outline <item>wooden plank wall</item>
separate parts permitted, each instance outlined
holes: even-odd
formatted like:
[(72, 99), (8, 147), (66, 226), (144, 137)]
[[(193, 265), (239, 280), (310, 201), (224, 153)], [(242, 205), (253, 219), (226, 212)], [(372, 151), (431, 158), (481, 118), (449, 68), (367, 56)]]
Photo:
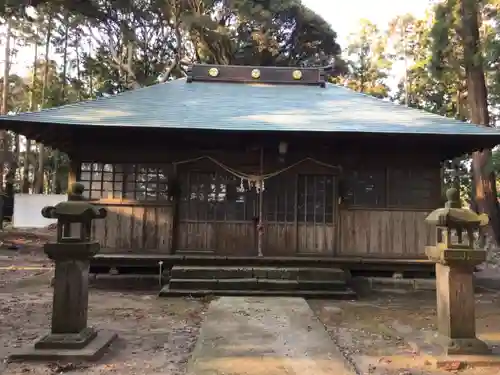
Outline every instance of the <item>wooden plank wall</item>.
[[(357, 210), (341, 210), (339, 219), (340, 231), (339, 247), (335, 249), (336, 230), (334, 226), (300, 226), (267, 223), (264, 235), (264, 256), (275, 256), (314, 255), (321, 256), (355, 256), (389, 258), (425, 258), (424, 250), (426, 245), (434, 244), (435, 238), (433, 228), (427, 225), (424, 220), (428, 212), (418, 211), (381, 211), (355, 209)], [(104, 252), (149, 252), (172, 253), (172, 206), (142, 206), (134, 204), (111, 205), (99, 204), (109, 210), (106, 219), (94, 221), (93, 232), (94, 238), (100, 242)], [(184, 250), (217, 249), (216, 254), (222, 255), (252, 256), (257, 250), (253, 224), (245, 223), (221, 223), (216, 229), (213, 222), (208, 229), (206, 223), (186, 223), (179, 228), (179, 247)], [(245, 239), (253, 243), (246, 243)]]
[(435, 234), (433, 228), (425, 223), (424, 219), (431, 211), (399, 211), (365, 210), (340, 210), (340, 244), (337, 254), (341, 256), (355, 256), (389, 258), (425, 258), (425, 246), (435, 244)]
[(255, 251), (256, 247), (256, 242), (255, 225), (251, 222), (236, 221), (232, 222), (212, 221), (213, 222), (180, 221), (178, 227), (178, 252), (187, 251), (203, 251), (212, 252), (216, 255), (235, 256), (250, 256), (257, 255)]
[[(254, 222), (180, 222), (178, 229), (179, 243), (178, 252), (189, 251), (203, 251), (212, 252), (216, 255), (235, 256), (257, 256), (258, 252), (257, 243), (257, 233)], [(334, 256), (336, 232), (334, 225), (311, 224), (277, 223), (264, 223), (263, 256), (294, 256), (299, 255), (322, 256)]]
[(264, 224), (264, 247), (263, 251), (265, 256), (294, 256), (299, 255), (322, 256), (334, 256), (336, 234), (335, 225), (331, 224), (295, 223), (278, 223), (272, 222)]
[(172, 205), (166, 205), (157, 206), (151, 205), (141, 205), (130, 203), (111, 204), (99, 203), (99, 205), (107, 209), (108, 213), (106, 218), (101, 220), (95, 220), (93, 226), (93, 238), (100, 242), (104, 252), (114, 252), (118, 253), (123, 252), (153, 252), (170, 253), (172, 248)]

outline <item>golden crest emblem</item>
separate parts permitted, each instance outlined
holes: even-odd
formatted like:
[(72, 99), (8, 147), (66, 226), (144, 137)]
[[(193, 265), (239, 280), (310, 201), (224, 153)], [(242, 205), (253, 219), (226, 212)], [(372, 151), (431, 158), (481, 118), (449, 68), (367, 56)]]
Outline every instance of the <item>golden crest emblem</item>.
[(300, 70), (297, 70), (293, 71), (292, 75), (295, 80), (300, 80), (302, 77), (302, 72)]
[(219, 74), (219, 70), (216, 68), (210, 68), (208, 72), (209, 76), (213, 77), (217, 77)]

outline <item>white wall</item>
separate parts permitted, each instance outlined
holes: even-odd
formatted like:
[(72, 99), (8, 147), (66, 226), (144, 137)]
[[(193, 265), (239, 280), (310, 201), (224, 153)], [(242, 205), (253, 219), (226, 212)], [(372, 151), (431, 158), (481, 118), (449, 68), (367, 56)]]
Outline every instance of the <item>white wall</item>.
[(34, 194), (15, 194), (14, 199), (13, 226), (15, 228), (43, 228), (57, 221), (54, 219), (47, 219), (42, 216), (41, 213), (42, 208), (46, 206), (53, 206), (68, 199), (66, 194), (52, 194), (48, 195)]

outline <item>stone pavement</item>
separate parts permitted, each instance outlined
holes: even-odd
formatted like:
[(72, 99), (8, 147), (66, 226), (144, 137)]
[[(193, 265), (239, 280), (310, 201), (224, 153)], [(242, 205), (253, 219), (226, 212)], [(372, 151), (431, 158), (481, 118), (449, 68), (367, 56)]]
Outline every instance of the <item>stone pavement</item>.
[(188, 375), (332, 375), (350, 375), (354, 374), (336, 346), (305, 300), (300, 298), (242, 297), (223, 297), (211, 302), (202, 325), (200, 335), (188, 366)]

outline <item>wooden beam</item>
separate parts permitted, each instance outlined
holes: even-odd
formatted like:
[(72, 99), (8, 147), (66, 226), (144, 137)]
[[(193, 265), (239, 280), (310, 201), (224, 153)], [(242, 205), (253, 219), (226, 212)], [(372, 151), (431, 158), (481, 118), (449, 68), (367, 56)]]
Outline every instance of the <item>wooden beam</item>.
[(323, 68), (302, 68), (294, 67), (254, 66), (232, 65), (219, 65), (195, 64), (189, 68), (188, 73), (187, 84), (194, 81), (207, 82), (229, 82), (233, 83), (270, 84), (311, 85), (325, 87), (325, 80)]
[[(173, 197), (172, 206), (172, 221), (171, 244), (170, 253), (174, 254), (179, 244), (179, 211), (180, 205), (179, 198), (176, 193)], [(169, 189), (173, 189), (172, 188), (173, 183), (179, 183), (179, 172), (177, 167), (173, 165), (171, 176), (175, 181), (168, 181), (169, 185)]]

